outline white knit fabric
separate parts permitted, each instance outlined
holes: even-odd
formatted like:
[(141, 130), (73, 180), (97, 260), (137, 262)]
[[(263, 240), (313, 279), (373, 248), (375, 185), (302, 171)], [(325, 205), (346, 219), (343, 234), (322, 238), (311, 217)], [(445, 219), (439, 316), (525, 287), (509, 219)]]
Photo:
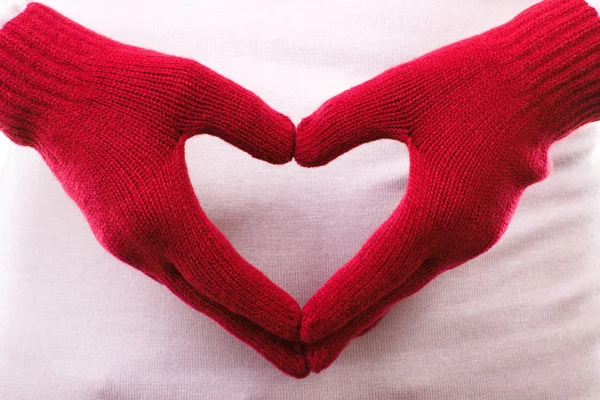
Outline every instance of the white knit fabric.
[(586, 0), (588, 4), (596, 9), (597, 11), (600, 10), (600, 0)]
[[(331, 368), (302, 380), (289, 378), (205, 316), (186, 306), (165, 288), (109, 255), (95, 240), (85, 220), (34, 150), (16, 146), (0, 136), (10, 154), (0, 175), (0, 400), (96, 399), (319, 400), (506, 400), (600, 400), (600, 123), (581, 128), (552, 147), (553, 174), (527, 190), (505, 235), (489, 252), (456, 269), (441, 275), (416, 295), (396, 305), (374, 330), (351, 343)], [(196, 59), (245, 86), (297, 122), (330, 97), (391, 67), (434, 49), (501, 24), (538, 1), (532, 0), (351, 0), (307, 1), (240, 0), (211, 1), (108, 0), (93, 2), (74, 0), (45, 0), (47, 4), (85, 26), (123, 42)], [(366, 144), (325, 167), (309, 170), (292, 163), (281, 167), (262, 163), (211, 136), (198, 136), (189, 140), (185, 151), (192, 182), (204, 210), (243, 255), (302, 304), (355, 252), (398, 203), (406, 188), (409, 165), (408, 153), (404, 145), (387, 140)]]
[(25, 9), (27, 5), (32, 0), (0, 0), (0, 28), (4, 26), (6, 22), (13, 18)]

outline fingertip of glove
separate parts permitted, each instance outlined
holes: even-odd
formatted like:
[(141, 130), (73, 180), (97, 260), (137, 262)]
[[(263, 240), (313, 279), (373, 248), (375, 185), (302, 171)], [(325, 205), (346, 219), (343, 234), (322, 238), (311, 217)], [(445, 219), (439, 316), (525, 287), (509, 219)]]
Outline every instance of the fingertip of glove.
[(326, 347), (311, 345), (306, 345), (307, 350), (305, 356), (306, 362), (311, 373), (312, 372), (318, 374), (329, 366), (330, 366), (333, 361), (329, 355)]
[(307, 344), (313, 343), (325, 337), (320, 330), (317, 328), (322, 325), (320, 320), (311, 317), (310, 313), (303, 312), (301, 324), (300, 329), (300, 341)]
[(294, 342), (300, 342), (300, 331), (302, 324), (302, 312), (297, 303), (290, 305), (292, 311), (289, 318), (285, 328), (280, 331), (278, 335), (286, 340)]
[(265, 160), (271, 163), (278, 165), (282, 165), (291, 162), (294, 156), (296, 139), (296, 127), (289, 117), (279, 113), (276, 117), (276, 123), (271, 133), (270, 145), (271, 149), (270, 155)]
[(316, 137), (317, 133), (314, 128), (315, 123), (313, 115), (302, 119), (297, 128), (295, 143), (294, 159), (298, 165), (307, 168), (317, 167), (325, 165), (328, 161), (323, 159), (320, 155), (320, 150), (318, 141)]
[(302, 379), (308, 376), (311, 372), (307, 361), (305, 355), (305, 349), (303, 344), (298, 342), (294, 342), (290, 347), (293, 351), (293, 355), (291, 358), (291, 364), (289, 358), (284, 367), (282, 364), (280, 368), (288, 375), (298, 379)]

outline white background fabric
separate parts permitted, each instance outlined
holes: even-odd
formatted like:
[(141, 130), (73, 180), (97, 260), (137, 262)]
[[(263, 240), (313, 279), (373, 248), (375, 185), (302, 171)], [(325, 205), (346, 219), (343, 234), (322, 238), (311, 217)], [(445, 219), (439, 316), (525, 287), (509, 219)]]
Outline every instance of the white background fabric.
[(600, 0), (586, 0), (588, 4), (596, 9), (596, 10), (600, 10)]
[(26, 5), (31, 1), (27, 0), (0, 0), (0, 29), (7, 22), (13, 18), (25, 9)]
[[(0, 173), (0, 399), (250, 399), (254, 400), (413, 399), (600, 399), (600, 124), (585, 126), (550, 149), (555, 171), (547, 179), (527, 190), (506, 234), (493, 249), (472, 261), (439, 277), (416, 295), (396, 305), (374, 330), (354, 341), (329, 369), (300, 381), (287, 377), (207, 317), (186, 306), (165, 288), (108, 254), (95, 240), (84, 218), (34, 150), (17, 146), (0, 137), (3, 166)], [(85, 26), (123, 42), (196, 59), (250, 89), (297, 123), (330, 97), (391, 67), (441, 46), (501, 24), (533, 4), (533, 0), (409, 0), (329, 0), (279, 1), (272, 0), (172, 1), (144, 0), (83, 2), (72, 0), (45, 0), (46, 4)], [(403, 144), (385, 140), (362, 146), (325, 167), (307, 171), (294, 163), (278, 167), (265, 164), (208, 135), (190, 138), (185, 151), (192, 182), (204, 210), (243, 255), (302, 304), (354, 254), (374, 229), (393, 211), (406, 187), (409, 161)]]

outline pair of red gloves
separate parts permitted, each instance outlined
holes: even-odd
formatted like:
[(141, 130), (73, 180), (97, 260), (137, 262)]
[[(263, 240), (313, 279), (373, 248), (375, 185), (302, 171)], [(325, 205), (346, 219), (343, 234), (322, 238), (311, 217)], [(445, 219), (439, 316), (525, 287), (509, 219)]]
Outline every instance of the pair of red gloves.
[[(47, 7), (34, 2), (0, 30), (0, 129), (15, 143), (35, 148), (84, 214), (98, 241), (115, 256), (161, 283), (189, 305), (213, 319), (289, 375), (303, 377), (328, 367), (352, 339), (368, 331), (399, 301), (417, 292), (440, 273), (464, 263), (493, 247), (505, 231), (525, 188), (544, 179), (551, 172), (548, 147), (583, 124), (600, 119), (600, 20), (596, 11), (583, 0), (546, 0), (531, 7), (506, 24), (442, 48), (391, 69), (329, 100), (296, 127), (288, 118), (272, 109), (254, 94), (195, 61), (122, 44), (88, 30)], [(302, 309), (295, 300), (240, 256), (202, 210), (190, 183), (184, 157), (184, 141), (197, 134), (213, 134), (259, 159), (279, 165), (294, 159), (305, 168), (323, 165), (356, 146), (382, 138), (401, 140), (408, 148), (411, 163), (407, 190), (393, 214), (374, 232), (357, 254), (333, 275)]]

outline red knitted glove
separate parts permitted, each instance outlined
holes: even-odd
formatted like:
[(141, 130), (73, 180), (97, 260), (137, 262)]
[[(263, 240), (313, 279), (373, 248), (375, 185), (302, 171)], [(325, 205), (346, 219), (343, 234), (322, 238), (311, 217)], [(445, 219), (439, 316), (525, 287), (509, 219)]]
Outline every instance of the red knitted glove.
[(394, 213), (368, 240), (356, 255), (334, 275), (305, 305), (301, 335), (303, 341), (310, 343), (307, 356), (312, 370), (318, 372), (329, 365), (352, 338), (373, 326), (395, 303), (419, 290), (439, 274), (458, 266), (490, 249), (504, 233), (525, 188), (547, 177), (551, 170), (548, 150), (551, 145), (585, 123), (600, 119), (600, 21), (596, 11), (583, 0), (547, 0), (535, 5), (504, 25), (437, 50), (394, 68), (329, 100), (298, 126), (295, 159), (303, 166), (316, 167), (327, 163), (349, 150), (366, 142), (384, 138), (402, 141), (408, 148), (411, 165), (406, 193)]
[(164, 285), (193, 308), (206, 314), (287, 373), (296, 376), (307, 376), (301, 345), (297, 342), (302, 312), (296, 301), (241, 257), (202, 211), (188, 177), (184, 154), (184, 143), (189, 137), (203, 133), (215, 135), (257, 158), (276, 164), (289, 162), (293, 154), (295, 127), (290, 120), (272, 109), (254, 94), (196, 62), (118, 43), (88, 30), (47, 7), (33, 3), (0, 30), (0, 129), (15, 143), (32, 147), (38, 151), (68, 194), (80, 208), (101, 245), (118, 258)]

